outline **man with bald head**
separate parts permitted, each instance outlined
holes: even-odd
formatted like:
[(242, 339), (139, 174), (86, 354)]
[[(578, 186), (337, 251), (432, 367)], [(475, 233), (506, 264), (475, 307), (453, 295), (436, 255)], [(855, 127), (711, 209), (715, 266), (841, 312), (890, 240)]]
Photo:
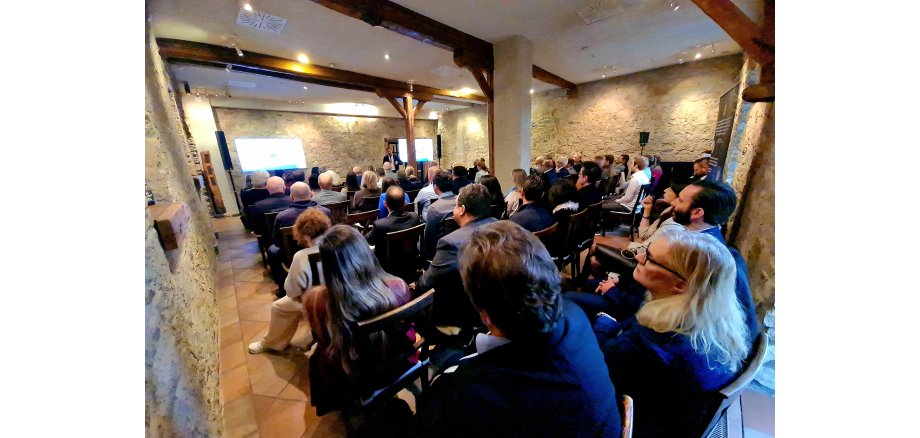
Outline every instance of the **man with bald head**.
[(285, 185), (284, 181), (281, 177), (273, 176), (267, 179), (266, 187), (271, 196), (253, 204), (251, 208), (252, 217), (251, 222), (252, 230), (258, 235), (266, 236), (271, 230), (267, 230), (264, 217), (265, 213), (273, 211), (279, 211), (287, 208), (290, 203), (290, 198), (285, 193)]
[(368, 242), (375, 247), (374, 251), (380, 264), (388, 273), (406, 278), (415, 271), (416, 267), (405, 261), (414, 260), (418, 255), (418, 250), (408, 253), (404, 253), (402, 248), (395, 248), (389, 252), (392, 258), (388, 258), (387, 244), (386, 237), (387, 233), (404, 230), (420, 224), (419, 216), (414, 212), (408, 212), (404, 211), (405, 201), (405, 191), (397, 185), (389, 186), (384, 196), (384, 206), (390, 212), (386, 217), (378, 220), (374, 223), (374, 227), (366, 236)]
[(333, 175), (327, 172), (319, 175), (318, 180), (318, 184), (320, 188), (320, 192), (315, 194), (312, 200), (321, 205), (337, 202), (345, 201), (347, 197), (346, 193), (331, 190), (333, 183)]
[(293, 226), (300, 214), (308, 208), (318, 208), (332, 220), (332, 214), (330, 210), (318, 204), (312, 199), (314, 195), (308, 184), (301, 182), (295, 182), (290, 189), (290, 203), (288, 207), (277, 215), (271, 234), (271, 244), (268, 249), (269, 262), (273, 278), (280, 288), (276, 294), (279, 298), (285, 295), (283, 286), (286, 275), (281, 264), (283, 260), (283, 237), (281, 233), (281, 228)]

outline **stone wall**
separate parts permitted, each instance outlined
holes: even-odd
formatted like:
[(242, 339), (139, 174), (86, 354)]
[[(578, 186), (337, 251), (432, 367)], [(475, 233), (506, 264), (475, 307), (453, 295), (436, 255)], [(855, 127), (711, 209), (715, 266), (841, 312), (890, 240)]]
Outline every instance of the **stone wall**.
[[(188, 162), (189, 146), (179, 120), (169, 78), (148, 28), (145, 52), (145, 178), (158, 203), (183, 202), (188, 205), (191, 213), (187, 236), (179, 249), (164, 253), (149, 215), (145, 215), (145, 424), (147, 437), (219, 437), (222, 433), (222, 409), (219, 401), (216, 284), (216, 256), (214, 252), (214, 236), (206, 204), (199, 199), (192, 182), (192, 176)], [(167, 257), (175, 262), (175, 268), (171, 270)]]
[(691, 161), (701, 156), (704, 151), (712, 148), (719, 97), (738, 83), (742, 64), (740, 54), (651, 70), (594, 82), (578, 86), (578, 98), (567, 98), (565, 90), (557, 89), (534, 94), (532, 114), (533, 138), (532, 157), (552, 152), (568, 156), (579, 151), (584, 157), (612, 153), (639, 154), (638, 136), (640, 131), (650, 131), (650, 140), (645, 149), (646, 155), (659, 154), (664, 161)]
[(470, 108), (448, 111), (442, 114), (439, 120), (437, 129), (442, 138), (442, 165), (448, 166), (453, 162), (466, 167), (472, 167), (473, 161), (479, 158), (485, 158), (488, 164), (489, 160), (488, 135), (488, 117), (485, 105), (475, 105)]
[[(308, 168), (323, 166), (333, 170), (343, 177), (355, 165), (380, 167), (384, 153), (384, 138), (405, 138), (404, 120), (395, 118), (349, 117), (290, 112), (223, 108), (215, 108), (217, 124), (225, 133), (234, 165), (233, 178), (238, 189), (245, 186), (245, 173), (239, 171), (239, 162), (233, 139), (240, 137), (275, 137), (298, 138), (302, 140)], [(432, 120), (416, 120), (416, 138), (433, 138), (437, 133), (437, 122)]]

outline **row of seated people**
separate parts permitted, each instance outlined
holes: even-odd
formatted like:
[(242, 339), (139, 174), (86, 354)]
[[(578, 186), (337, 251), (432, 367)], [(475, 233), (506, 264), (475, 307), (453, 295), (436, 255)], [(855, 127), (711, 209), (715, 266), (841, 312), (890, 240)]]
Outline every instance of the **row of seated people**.
[[(477, 334), (468, 355), (449, 365), (422, 395), (413, 421), (397, 423), (404, 436), (456, 436), (512, 434), (540, 436), (619, 436), (618, 392), (636, 400), (635, 436), (700, 436), (708, 421), (714, 394), (739, 373), (751, 349), (752, 335), (735, 292), (736, 264), (725, 245), (707, 232), (668, 231), (636, 255), (635, 281), (645, 293), (639, 307), (607, 308), (618, 319), (598, 318), (589, 307), (578, 303), (576, 292), (561, 293), (561, 276), (544, 245), (530, 232), (516, 223), (489, 218), (490, 195), (483, 185), (474, 184), (459, 191), (455, 216), (461, 228), (442, 239), (437, 249), (453, 252), (453, 261), (445, 252), (433, 269), (443, 272), (451, 263), (464, 298), (486, 330)], [(253, 353), (284, 348), (293, 335), (300, 317), (306, 317), (316, 344), (309, 370), (312, 404), (320, 415), (346, 407), (370, 389), (381, 387), (415, 362), (412, 328), (392, 330), (370, 339), (355, 338), (355, 323), (389, 311), (427, 289), (425, 275), (414, 287), (383, 270), (362, 233), (349, 226), (335, 225), (320, 209), (306, 209), (294, 224), (295, 236), (305, 248), (297, 253), (285, 286), (287, 296), (273, 304), (269, 334), (249, 348)], [(306, 261), (309, 253), (319, 253), (320, 261), (314, 272)], [(435, 312), (443, 297), (436, 287)]]

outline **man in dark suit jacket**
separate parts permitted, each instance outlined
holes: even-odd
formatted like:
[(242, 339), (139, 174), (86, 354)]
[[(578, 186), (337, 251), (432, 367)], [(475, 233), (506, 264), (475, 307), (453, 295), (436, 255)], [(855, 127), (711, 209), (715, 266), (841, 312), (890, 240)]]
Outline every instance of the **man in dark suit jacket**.
[[(416, 284), (416, 293), (422, 293), (434, 287), (436, 291), (434, 302), (434, 319), (437, 324), (470, 328), (479, 324), (479, 318), (464, 291), (459, 277), (458, 264), (458, 256), (461, 246), (477, 228), (497, 221), (490, 216), (491, 208), (491, 197), (487, 189), (482, 184), (472, 184), (463, 188), (456, 198), (456, 205), (453, 210), (453, 217), (460, 228), (437, 240), (436, 250), (431, 263)], [(429, 219), (433, 213), (429, 209)]]
[(369, 243), (374, 246), (374, 251), (382, 267), (391, 274), (398, 275), (396, 271), (414, 271), (416, 267), (407, 262), (418, 256), (418, 250), (413, 254), (396, 254), (394, 260), (389, 260), (387, 256), (387, 233), (408, 229), (419, 224), (419, 218), (416, 213), (404, 211), (405, 201), (405, 192), (400, 186), (392, 186), (386, 191), (384, 204), (389, 213), (387, 217), (375, 221), (374, 226), (366, 237)]
[(503, 221), (480, 227), (469, 236), (459, 263), (463, 286), (490, 333), (476, 335), (475, 353), (460, 360), (457, 366), (448, 367), (423, 395), (417, 416), (418, 436), (450, 437), (495, 436), (559, 437), (590, 436), (619, 437), (621, 426), (617, 394), (587, 318), (577, 306), (563, 301), (560, 292), (560, 275), (542, 244), (535, 236), (513, 223)]
[(602, 196), (596, 185), (601, 177), (601, 169), (593, 162), (584, 162), (579, 172), (576, 187), (578, 190), (578, 197), (579, 209), (582, 210), (595, 203), (601, 202)]
[(267, 190), (271, 193), (269, 197), (255, 203), (251, 208), (251, 223), (253, 232), (259, 235), (266, 236), (272, 231), (266, 228), (264, 216), (267, 212), (282, 210), (288, 208), (290, 204), (290, 198), (284, 194), (285, 185), (284, 180), (280, 177), (274, 176), (267, 179)]
[(517, 223), (529, 231), (534, 232), (542, 230), (550, 226), (554, 223), (552, 216), (539, 202), (544, 196), (544, 186), (541, 178), (534, 176), (530, 176), (524, 183), (522, 191), (522, 198), (523, 204), (508, 220)]
[(452, 170), (453, 174), (453, 178), (452, 191), (455, 193), (459, 193), (459, 190), (473, 182), (468, 179), (468, 171), (466, 167), (460, 166), (455, 166)]
[(393, 153), (391, 146), (388, 145), (386, 148), (386, 154), (383, 159), (381, 164), (387, 162), (392, 163), (394, 172), (398, 170), (400, 165), (403, 165), (404, 163), (399, 157), (399, 156)]
[(261, 200), (268, 198), (270, 194), (266, 188), (267, 179), (271, 175), (266, 171), (255, 171), (249, 177), (253, 188), (240, 190), (240, 199), (243, 209), (241, 216), (241, 220), (247, 229), (252, 229), (250, 213), (249, 210), (252, 205)]

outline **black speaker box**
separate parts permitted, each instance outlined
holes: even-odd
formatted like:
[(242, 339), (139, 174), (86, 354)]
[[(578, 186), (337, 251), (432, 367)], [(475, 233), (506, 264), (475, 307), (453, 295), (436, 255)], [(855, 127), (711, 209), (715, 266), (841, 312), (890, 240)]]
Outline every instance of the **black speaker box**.
[(233, 170), (233, 165), (230, 154), (228, 148), (225, 136), (223, 131), (215, 131), (216, 136), (220, 154), (224, 165), (224, 169), (229, 170)]
[(440, 161), (442, 156), (442, 144), (441, 135), (437, 135), (437, 155), (438, 161)]

